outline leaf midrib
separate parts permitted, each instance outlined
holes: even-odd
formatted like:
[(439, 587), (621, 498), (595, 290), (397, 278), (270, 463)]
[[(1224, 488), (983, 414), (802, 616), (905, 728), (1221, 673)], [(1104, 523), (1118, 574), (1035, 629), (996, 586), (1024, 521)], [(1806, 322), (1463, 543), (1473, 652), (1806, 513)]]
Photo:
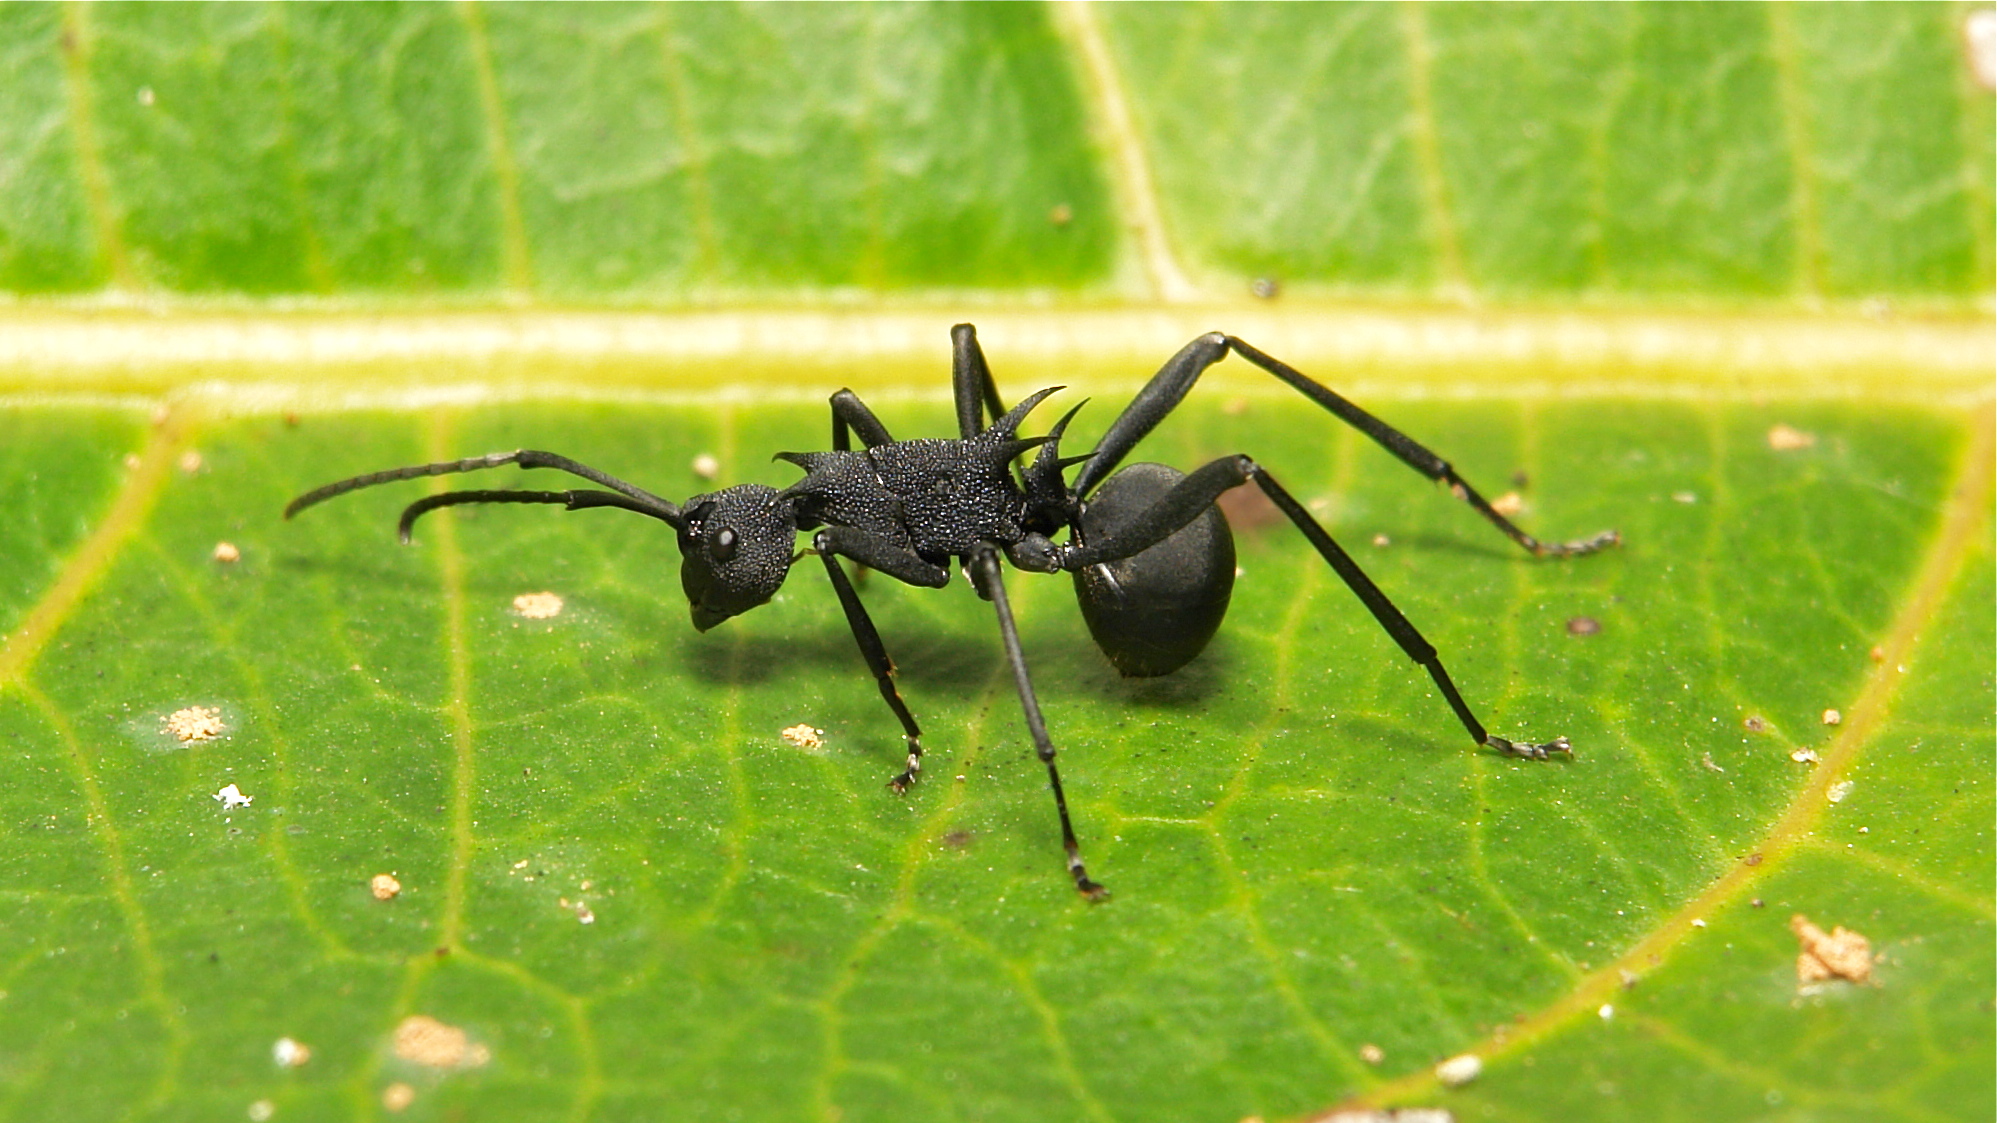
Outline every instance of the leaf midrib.
[[(658, 312), (545, 308), (389, 311), (331, 305), (241, 309), (191, 302), (133, 306), (31, 304), (0, 310), (0, 396), (173, 395), (212, 399), (236, 411), (419, 407), (476, 392), (481, 403), (531, 388), (533, 396), (671, 395), (686, 401), (820, 399), (838, 385), (931, 397), (946, 396), (947, 325), (974, 320), (1002, 383), (1053, 368), (1100, 394), (1135, 386), (1185, 341), (1216, 327), (1242, 337), (1354, 396), (1527, 399), (1613, 396), (1681, 400), (1851, 399), (1956, 407), (1989, 400), (1993, 362), (1990, 319), (1976, 315), (1886, 319), (1831, 313), (1716, 314), (1696, 309), (1490, 310), (1287, 301), (1283, 304), (1045, 308), (1006, 304)], [(1225, 362), (1214, 372), (1235, 390), (1285, 392)]]

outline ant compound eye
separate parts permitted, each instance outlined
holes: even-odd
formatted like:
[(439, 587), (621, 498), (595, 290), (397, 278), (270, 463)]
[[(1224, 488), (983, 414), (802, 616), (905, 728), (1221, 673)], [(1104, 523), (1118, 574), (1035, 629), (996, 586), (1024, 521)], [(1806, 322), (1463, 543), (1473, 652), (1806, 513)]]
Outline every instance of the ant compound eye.
[(713, 536), (710, 554), (714, 561), (725, 563), (735, 558), (738, 547), (738, 537), (735, 531), (729, 528), (722, 528)]

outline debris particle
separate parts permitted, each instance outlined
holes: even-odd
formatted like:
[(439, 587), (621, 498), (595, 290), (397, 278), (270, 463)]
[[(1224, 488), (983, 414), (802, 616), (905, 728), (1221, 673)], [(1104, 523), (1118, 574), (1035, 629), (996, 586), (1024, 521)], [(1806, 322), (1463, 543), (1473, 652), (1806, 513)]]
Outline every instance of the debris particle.
[(1522, 496), (1516, 491), (1509, 491), (1492, 500), (1490, 506), (1497, 513), (1508, 517), (1516, 515), (1522, 512), (1524, 508), (1524, 502)]
[(824, 747), (824, 731), (805, 724), (799, 724), (782, 730), (780, 736), (789, 744), (801, 748), (815, 750)]
[(585, 925), (593, 924), (596, 918), (592, 910), (584, 902), (577, 902), (574, 906), (574, 911), (579, 922)]
[(1362, 1045), (1359, 1050), (1359, 1056), (1366, 1063), (1370, 1065), (1379, 1065), (1384, 1061), (1385, 1057), (1384, 1051), (1376, 1044), (1368, 1043)]
[(1965, 19), (1963, 27), (1964, 46), (1976, 81), (1986, 92), (1997, 88), (1997, 12), (1989, 8), (1978, 8), (1970, 12)]
[(1481, 1074), (1482, 1062), (1475, 1054), (1466, 1053), (1448, 1059), (1438, 1064), (1434, 1070), (1436, 1076), (1445, 1086), (1453, 1088), (1465, 1086), (1475, 1080)]
[(275, 1103), (268, 1099), (261, 1099), (252, 1103), (247, 1110), (247, 1117), (254, 1123), (265, 1123), (272, 1118), (275, 1112)]
[(1768, 727), (1768, 723), (1761, 717), (1757, 715), (1750, 715), (1743, 720), (1743, 728), (1750, 732), (1764, 732)]
[(1602, 629), (1599, 621), (1593, 617), (1585, 616), (1575, 616), (1566, 621), (1565, 628), (1568, 634), (1575, 636), (1589, 636), (1598, 634)]
[(232, 783), (227, 785), (214, 794), (213, 798), (222, 804), (225, 811), (248, 806), (253, 802), (253, 798), (242, 793), (236, 784)]
[(1765, 902), (1760, 898), (1753, 898), (1750, 902), (1750, 906), (1755, 909), (1761, 909), (1765, 907)]
[(1817, 439), (1814, 434), (1798, 430), (1785, 424), (1777, 424), (1768, 431), (1766, 438), (1770, 448), (1777, 451), (1790, 451), (1813, 447)]
[(1704, 767), (1710, 771), (1718, 773), (1724, 773), (1725, 769), (1714, 761), (1710, 752), (1707, 752), (1702, 755), (1701, 761)]
[(1065, 227), (1073, 221), (1073, 209), (1068, 203), (1059, 203), (1050, 208), (1048, 219), (1052, 224), (1058, 227)]
[(1790, 759), (1795, 762), (1800, 763), (1814, 764), (1819, 763), (1819, 755), (1811, 748), (1800, 748), (1790, 753)]
[(1604, 1021), (1608, 1021), (1612, 1020), (1615, 1012), (1612, 1004), (1604, 1004), (1599, 1007), (1597, 1012), (1599, 1017)]
[(382, 873), (374, 876), (370, 881), (370, 889), (375, 899), (384, 901), (391, 900), (398, 896), (402, 888), (401, 884), (395, 876), (389, 873)]
[(1673, 492), (1671, 498), (1676, 502), (1683, 504), (1693, 504), (1697, 502), (1697, 495), (1691, 491), (1681, 490)]
[(1375, 547), (1385, 548), (1391, 545), (1391, 540), (1386, 534), (1381, 533), (1373, 536), (1372, 543)]
[(1639, 981), (1639, 975), (1627, 969), (1619, 969), (1619, 976), (1621, 985), (1624, 990), (1633, 990)]
[(1251, 282), (1250, 289), (1251, 294), (1259, 299), (1270, 300), (1280, 295), (1281, 289), (1281, 283), (1277, 278), (1269, 277), (1258, 277)]
[(1822, 715), (1822, 724), (1830, 726), (1840, 725), (1842, 718), (1840, 711), (1833, 709), (1826, 709)]
[(1764, 855), (1760, 852), (1755, 852), (1750, 854), (1743, 860), (1743, 864), (1748, 867), (1755, 867), (1761, 864), (1764, 860)]
[(1690, 922), (1692, 927), (1699, 929), (1705, 929), (1708, 925), (1703, 919), (1695, 918)]
[(141, 466), (142, 462), (141, 458), (136, 454), (129, 453), (124, 456), (122, 463), (127, 470), (136, 470)]
[(182, 453), (177, 462), (178, 467), (183, 473), (193, 474), (201, 470), (204, 462), (202, 454), (198, 450), (190, 449)]
[(694, 457), (691, 466), (692, 472), (699, 478), (705, 480), (712, 480), (718, 476), (720, 467), (717, 458), (710, 454), (703, 453)]
[(410, 1085), (397, 1081), (384, 1088), (381, 1099), (383, 1108), (390, 1113), (399, 1113), (409, 1107), (414, 1101), (415, 1091)]
[(1438, 1108), (1416, 1108), (1370, 1109), (1361, 1108), (1336, 1111), (1328, 1115), (1315, 1117), (1315, 1123), (1455, 1123), (1456, 1117), (1449, 1111)]
[(1800, 913), (1791, 917), (1790, 928), (1799, 940), (1800, 948), (1796, 966), (1798, 986), (1834, 979), (1842, 979), (1854, 983), (1870, 982), (1874, 961), (1869, 940), (1839, 925), (1828, 935)]
[(312, 1050), (307, 1046), (289, 1037), (282, 1037), (273, 1045), (273, 1059), (278, 1066), (286, 1068), (295, 1068), (306, 1064), (312, 1056)]
[(1284, 521), (1285, 517), (1279, 508), (1258, 488), (1234, 488), (1222, 494), (1216, 502), (1229, 524), (1237, 534), (1247, 531), (1252, 531)]
[(464, 1030), (423, 1015), (413, 1015), (401, 1021), (394, 1033), (394, 1051), (399, 1058), (420, 1065), (433, 1068), (466, 1068), (484, 1066), (490, 1059), (490, 1052), (485, 1046), (471, 1042)]
[(1872, 662), (1879, 663), (1884, 662), (1886, 656), (1882, 646), (1875, 645), (1868, 651), (1868, 656)]
[(149, 107), (156, 105), (156, 94), (151, 86), (140, 86), (136, 93), (137, 103), (142, 106)]
[(1827, 799), (1832, 803), (1839, 803), (1843, 801), (1855, 786), (1855, 781), (1845, 780), (1832, 785), (1827, 792)]
[(563, 598), (557, 594), (545, 592), (522, 594), (513, 598), (512, 606), (515, 613), (527, 619), (548, 619), (559, 615), (564, 607)]
[(241, 556), (240, 551), (234, 544), (226, 541), (216, 543), (212, 553), (213, 560), (222, 563), (234, 563), (240, 560)]
[(162, 719), (165, 730), (182, 743), (212, 740), (226, 730), (218, 707), (190, 706), (176, 711)]

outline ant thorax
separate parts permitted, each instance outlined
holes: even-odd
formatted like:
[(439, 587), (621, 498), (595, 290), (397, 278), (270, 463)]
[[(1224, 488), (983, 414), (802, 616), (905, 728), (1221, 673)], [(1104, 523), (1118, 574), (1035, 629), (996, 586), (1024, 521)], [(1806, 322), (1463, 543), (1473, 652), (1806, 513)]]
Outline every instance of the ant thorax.
[(884, 444), (862, 451), (782, 454), (780, 458), (806, 468), (807, 476), (784, 492), (795, 501), (801, 527), (819, 523), (868, 531), (906, 545), (925, 558), (938, 559), (966, 554), (979, 542), (1018, 540), (1027, 500), (1010, 471), (1011, 441), (980, 438), (971, 440), (922, 439)]

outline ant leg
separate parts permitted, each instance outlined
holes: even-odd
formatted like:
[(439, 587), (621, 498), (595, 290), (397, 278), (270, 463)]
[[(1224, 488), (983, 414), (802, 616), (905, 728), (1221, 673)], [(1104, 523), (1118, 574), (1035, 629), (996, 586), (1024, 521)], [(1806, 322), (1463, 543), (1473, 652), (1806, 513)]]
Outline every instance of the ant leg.
[(908, 584), (927, 588), (943, 588), (949, 583), (949, 569), (932, 564), (906, 546), (869, 532), (847, 527), (831, 526), (816, 531), (812, 547), (822, 554), (834, 554), (842, 556)]
[(899, 795), (917, 780), (920, 771), (922, 752), (920, 728), (905, 704), (893, 682), (895, 667), (857, 593), (834, 554), (822, 551), (821, 557), (863, 657), (876, 679), (879, 691), (902, 725), (908, 750), (905, 769), (888, 784)]
[(864, 446), (869, 448), (894, 442), (889, 432), (873, 413), (853, 391), (843, 388), (831, 397), (832, 421), (832, 445), (836, 451), (852, 451), (849, 431), (858, 433)]
[(1134, 446), (1178, 406), (1204, 371), (1225, 357), (1230, 350), (1274, 376), (1375, 441), (1408, 466), (1448, 488), (1521, 547), (1538, 556), (1569, 556), (1590, 553), (1620, 542), (1619, 534), (1613, 529), (1582, 540), (1564, 543), (1541, 542), (1500, 514), (1440, 456), (1323, 385), (1235, 337), (1213, 331), (1194, 340), (1167, 361), (1110, 426), (1092, 458), (1076, 477), (1075, 492), (1086, 496), (1111, 473)]
[(1060, 569), (1075, 571), (1096, 564), (1132, 556), (1161, 541), (1200, 515), (1222, 492), (1252, 480), (1293, 523), (1408, 656), (1427, 670), (1462, 724), (1476, 742), (1502, 754), (1544, 760), (1553, 752), (1572, 752), (1564, 736), (1545, 743), (1515, 742), (1490, 734), (1465, 701), (1441, 663), (1436, 649), (1308, 512), (1279, 483), (1249, 457), (1240, 455), (1215, 460), (1188, 476), (1116, 535), (1078, 547), (1055, 547), (1055, 559)]
[(575, 490), (558, 492), (502, 490), (467, 490), (441, 493), (417, 500), (405, 509), (398, 523), (398, 538), (404, 544), (409, 544), (414, 523), (423, 515), (433, 510), (456, 505), (496, 503), (535, 504), (561, 504), (568, 510), (599, 508), (621, 509), (664, 519), (660, 512), (621, 494), (588, 490)]
[(951, 333), (953, 344), (953, 394), (962, 438), (967, 440), (980, 434), (986, 426), (980, 412), (981, 403), (994, 423), (1007, 413), (998, 394), (986, 359), (977, 340), (975, 326), (966, 323), (953, 326)]
[(284, 510), (284, 518), (289, 519), (300, 511), (331, 498), (359, 489), (402, 480), (479, 470), (517, 463), (522, 469), (545, 467), (561, 470), (609, 488), (640, 505), (629, 509), (640, 509), (677, 527), (682, 524), (681, 509), (675, 504), (629, 483), (560, 455), (536, 450), (517, 451), (386, 470), (343, 479), (309, 491), (293, 499)]
[(1074, 832), (1055, 760), (1056, 750), (1048, 734), (1027, 669), (1003, 582), (998, 550), (987, 544), (980, 544), (969, 557), (975, 581), (994, 604), (1003, 643), (1021, 702), (1026, 723), (1038, 756), (1045, 763), (1059, 818), (1068, 867), (1079, 891), (1092, 902), (1108, 897), (1108, 889), (1088, 878)]
[(1225, 342), (1235, 353), (1280, 379), (1382, 446), (1398, 459), (1431, 480), (1445, 484), (1453, 495), (1465, 502), (1523, 548), (1537, 556), (1573, 556), (1594, 552), (1621, 542), (1618, 531), (1610, 530), (1585, 539), (1563, 543), (1543, 542), (1530, 535), (1499, 513), (1443, 458), (1360, 407), (1308, 377), (1237, 338), (1228, 335)]

